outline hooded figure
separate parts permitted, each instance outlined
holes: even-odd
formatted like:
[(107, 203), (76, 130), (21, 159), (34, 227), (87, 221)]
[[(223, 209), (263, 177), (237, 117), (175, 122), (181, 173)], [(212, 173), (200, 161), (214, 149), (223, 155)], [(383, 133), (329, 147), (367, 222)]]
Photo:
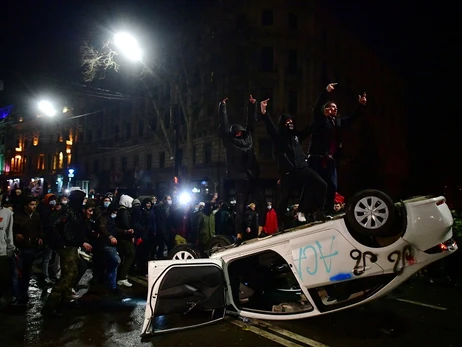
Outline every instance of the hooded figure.
[(252, 136), (254, 130), (256, 118), (256, 100), (250, 95), (247, 111), (247, 122), (246, 127), (236, 124), (229, 127), (226, 104), (227, 99), (224, 99), (219, 105), (219, 134), (223, 141), (226, 153), (227, 177), (235, 181), (236, 199), (236, 215), (235, 228), (237, 236), (237, 243), (242, 242), (244, 221), (245, 207), (251, 194), (256, 201), (259, 209), (259, 234), (262, 232), (265, 221), (265, 199), (263, 191), (260, 186), (259, 179), (260, 173), (259, 168), (254, 151)]
[(311, 134), (311, 126), (308, 124), (305, 128), (300, 131), (296, 129), (296, 125), (292, 116), (288, 115), (283, 115), (279, 118), (278, 129), (274, 124), (269, 114), (266, 109), (268, 100), (261, 101), (261, 111), (264, 117), (268, 133), (277, 147), (279, 156), (278, 160), (278, 164), (280, 179), (280, 196), (277, 211), (279, 230), (284, 232), (284, 222), (283, 217), (286, 212), (289, 195), (291, 190), (300, 187), (302, 188), (300, 197), (298, 219), (302, 222), (306, 222), (305, 214), (313, 214), (314, 220), (326, 219), (322, 212), (324, 205), (326, 190), (326, 182), (314, 171), (308, 167), (308, 160), (302, 148), (301, 142)]

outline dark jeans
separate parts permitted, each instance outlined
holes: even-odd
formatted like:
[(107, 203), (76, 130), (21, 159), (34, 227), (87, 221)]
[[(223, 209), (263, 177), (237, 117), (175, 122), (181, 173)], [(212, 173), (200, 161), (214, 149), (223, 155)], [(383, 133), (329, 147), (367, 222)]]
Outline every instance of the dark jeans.
[(35, 248), (31, 248), (29, 249), (19, 249), (17, 253), (17, 257), (15, 260), (13, 257), (13, 282), (12, 295), (20, 299), (28, 299), (28, 289), (34, 260), (38, 258), (41, 253), (41, 251)]
[(135, 253), (133, 243), (129, 240), (118, 240), (117, 246), (117, 250), (121, 259), (121, 263), (118, 269), (118, 280), (126, 280), (128, 277), (128, 273), (133, 262)]
[(337, 179), (337, 172), (335, 160), (333, 158), (326, 156), (310, 155), (308, 162), (310, 168), (320, 175), (323, 180), (327, 183), (327, 190), (325, 203), (324, 208), (325, 211), (330, 213), (333, 210), (335, 194), (337, 191), (338, 186)]
[(7, 256), (0, 256), (0, 297), (5, 299), (9, 299), (11, 295), (11, 258)]
[(117, 272), (120, 262), (121, 264), (121, 259), (118, 254), (116, 247), (111, 246), (107, 246), (103, 248), (103, 252), (105, 256), (106, 274), (106, 281), (110, 289), (115, 289), (117, 286)]
[(236, 203), (235, 210), (236, 214), (235, 221), (235, 229), (236, 233), (241, 235), (245, 232), (244, 221), (245, 211), (246, 207), (249, 202), (249, 197), (252, 195), (253, 201), (256, 205), (258, 214), (258, 225), (263, 227), (265, 225), (267, 208), (266, 207), (266, 201), (264, 193), (258, 180), (236, 180), (235, 184), (236, 196)]
[(281, 225), (283, 222), (283, 217), (286, 214), (289, 195), (291, 190), (297, 187), (302, 187), (298, 210), (303, 213), (313, 213), (319, 210), (323, 209), (325, 201), (327, 185), (325, 181), (313, 170), (307, 167), (301, 169), (297, 169), (282, 176), (280, 182), (280, 198), (277, 210), (278, 219)]

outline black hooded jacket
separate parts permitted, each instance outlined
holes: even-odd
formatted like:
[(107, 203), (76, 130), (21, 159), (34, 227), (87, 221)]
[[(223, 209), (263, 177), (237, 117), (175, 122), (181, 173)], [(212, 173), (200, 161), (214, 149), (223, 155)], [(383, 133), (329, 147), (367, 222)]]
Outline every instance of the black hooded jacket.
[[(219, 104), (219, 134), (223, 141), (226, 153), (227, 173), (228, 178), (233, 179), (255, 179), (259, 177), (260, 173), (253, 147), (252, 134), (254, 130), (256, 117), (256, 103), (249, 102), (247, 110), (247, 123), (246, 127), (236, 124), (229, 126), (226, 104), (222, 103)], [(236, 139), (235, 134), (240, 131), (242, 132), (242, 137)]]
[(69, 198), (69, 202), (68, 206), (62, 208), (59, 218), (58, 217), (53, 226), (54, 235), (56, 240), (56, 248), (69, 247), (80, 247), (87, 240), (89, 231), (91, 231), (91, 227), (83, 214), (82, 207), (83, 209), (83, 201), (85, 197), (85, 192), (76, 190), (78, 191), (71, 191)]
[[(288, 115), (283, 115), (279, 118), (278, 129), (274, 124), (268, 111), (264, 117), (267, 129), (268, 132), (278, 149), (278, 156), (279, 158), (278, 163), (279, 173), (282, 174), (306, 167), (308, 166), (307, 157), (303, 151), (301, 144), (301, 142), (311, 134), (312, 130), (311, 126), (309, 124), (301, 131), (296, 130), (296, 123), (292, 116)], [(294, 130), (291, 130), (286, 127), (285, 122), (290, 118), (293, 120)]]

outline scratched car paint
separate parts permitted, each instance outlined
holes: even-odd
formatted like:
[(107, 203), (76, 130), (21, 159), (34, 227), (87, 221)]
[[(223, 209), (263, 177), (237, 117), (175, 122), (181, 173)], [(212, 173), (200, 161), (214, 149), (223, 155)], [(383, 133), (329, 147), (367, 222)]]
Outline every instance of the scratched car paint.
[[(251, 240), (237, 247), (232, 245), (215, 250), (208, 258), (179, 260), (149, 261), (148, 294), (142, 336), (194, 327), (220, 320), (227, 314), (270, 320), (282, 320), (299, 319), (337, 311), (366, 303), (387, 294), (424, 267), (457, 251), (457, 246), (452, 239), (452, 217), (443, 197), (417, 197), (392, 205), (383, 203), (384, 196), (381, 192), (378, 200), (365, 194), (361, 195), (350, 209), (350, 215), (342, 215), (323, 223), (301, 226), (261, 240)], [(390, 237), (375, 237), (374, 232), (387, 223), (386, 217), (375, 224), (363, 219), (364, 202), (371, 202), (377, 216), (394, 217), (393, 226), (388, 225), (389, 230), (394, 230)], [(356, 217), (360, 229), (367, 233), (359, 235), (353, 223)]]

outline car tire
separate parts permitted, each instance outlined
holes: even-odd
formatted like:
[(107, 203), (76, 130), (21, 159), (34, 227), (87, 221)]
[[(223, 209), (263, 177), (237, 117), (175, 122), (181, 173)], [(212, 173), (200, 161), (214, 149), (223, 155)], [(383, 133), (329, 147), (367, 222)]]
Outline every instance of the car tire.
[(234, 241), (231, 237), (223, 235), (217, 235), (209, 239), (204, 248), (204, 252), (207, 254), (211, 254), (214, 250), (228, 246), (234, 243)]
[(348, 227), (355, 233), (365, 236), (371, 236), (375, 237), (384, 236), (393, 236), (401, 233), (400, 228), (396, 228), (395, 220), (397, 213), (394, 202), (388, 195), (381, 191), (371, 189), (361, 191), (349, 198), (346, 207), (346, 213), (345, 217)]
[(176, 246), (168, 253), (168, 258), (172, 260), (179, 260), (198, 259), (202, 257), (202, 255), (195, 245), (191, 244), (181, 244)]

